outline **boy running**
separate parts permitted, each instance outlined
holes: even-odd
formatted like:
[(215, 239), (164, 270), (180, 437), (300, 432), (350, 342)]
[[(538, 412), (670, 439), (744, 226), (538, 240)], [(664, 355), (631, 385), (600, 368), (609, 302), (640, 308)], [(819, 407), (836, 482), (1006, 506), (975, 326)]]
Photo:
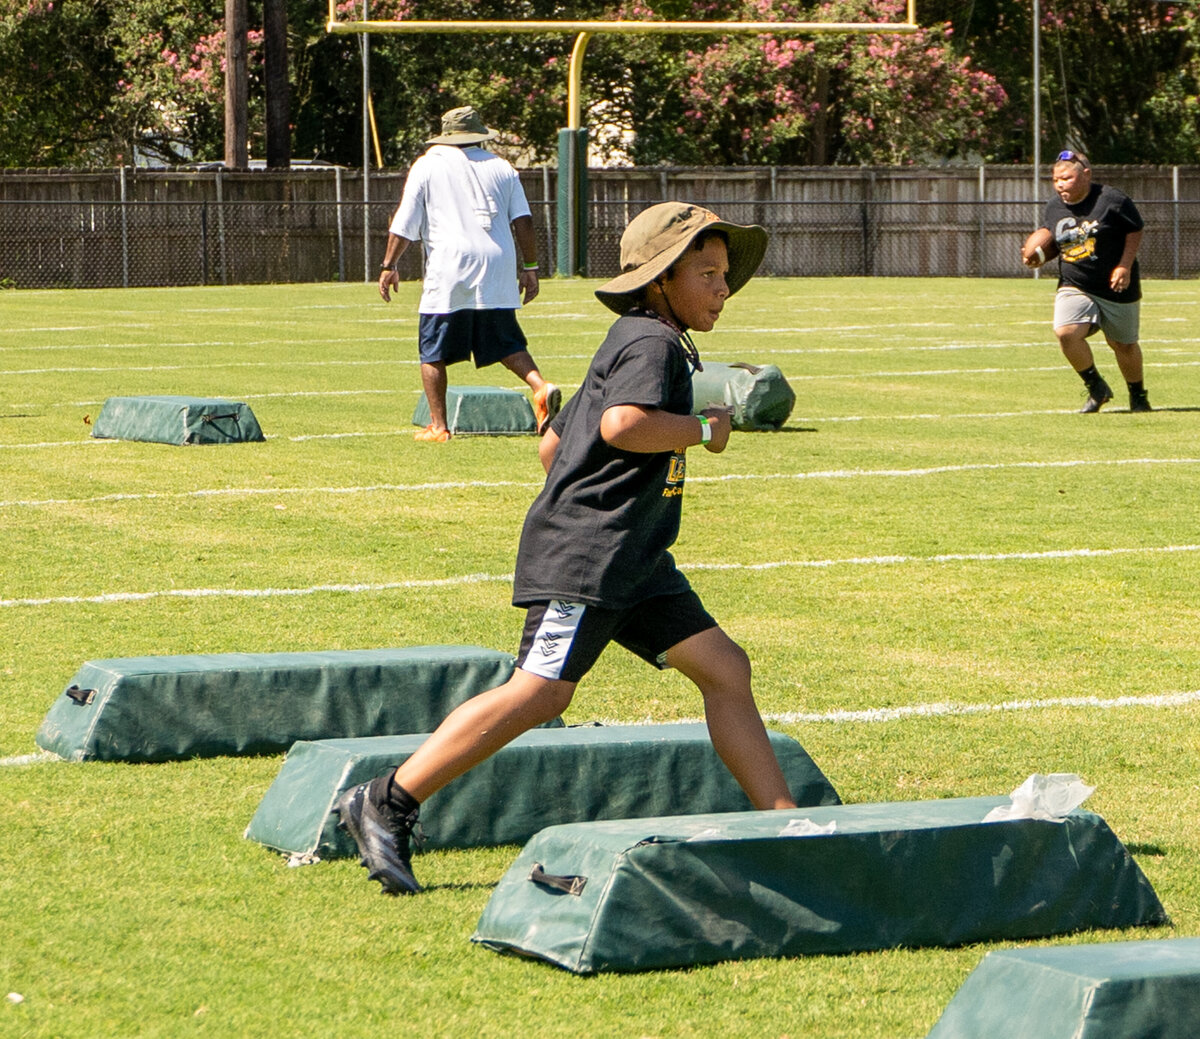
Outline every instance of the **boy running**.
[(370, 879), (378, 879), (387, 895), (421, 891), (411, 869), (410, 840), (421, 801), (528, 730), (560, 716), (570, 704), (576, 686), (612, 640), (659, 668), (675, 668), (696, 684), (703, 698), (707, 724), (715, 749), (757, 810), (795, 807), (752, 695), (750, 659), (707, 612), (668, 551), (679, 531), (687, 447), (701, 445), (713, 453), (725, 450), (731, 429), (729, 412), (716, 406), (693, 416), (691, 373), (701, 365), (688, 331), (711, 331), (728, 298), (751, 278), (765, 253), (767, 234), (761, 227), (729, 224), (702, 207), (671, 202), (652, 206), (632, 220), (621, 239), (622, 274), (595, 292), (603, 304), (620, 315), (594, 357), (580, 389), (556, 417), (538, 446), (547, 482), (526, 516), (516, 563), (513, 604), (528, 610), (515, 672), (505, 684), (475, 696), (452, 711), (416, 752), (392, 773), (345, 792), (336, 805), (342, 824), (354, 838)]

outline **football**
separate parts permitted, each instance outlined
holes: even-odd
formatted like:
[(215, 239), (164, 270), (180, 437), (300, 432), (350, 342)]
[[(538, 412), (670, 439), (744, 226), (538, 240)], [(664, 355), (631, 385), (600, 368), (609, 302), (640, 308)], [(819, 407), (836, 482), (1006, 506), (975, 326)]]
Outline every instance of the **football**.
[(1029, 235), (1024, 244), (1021, 251), (1022, 261), (1027, 267), (1036, 268), (1059, 255), (1059, 249), (1051, 231), (1045, 228), (1039, 228)]

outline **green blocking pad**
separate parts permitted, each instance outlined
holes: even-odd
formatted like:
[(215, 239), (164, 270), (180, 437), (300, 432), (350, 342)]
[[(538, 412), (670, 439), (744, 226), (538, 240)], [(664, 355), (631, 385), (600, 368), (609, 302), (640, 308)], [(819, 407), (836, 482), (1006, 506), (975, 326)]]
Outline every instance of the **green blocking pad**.
[(432, 731), (450, 710), (477, 693), (504, 683), (513, 672), (513, 655), (475, 647), (433, 646), (370, 650), (256, 654), (243, 653), (110, 659), (85, 662), (47, 713), (36, 736), (38, 747), (71, 760), (165, 761), (196, 757), (280, 752), (300, 740)]
[[(485, 434), (498, 435), (536, 432), (536, 424), (532, 406), (524, 394), (506, 387), (448, 387), (446, 395), (447, 424), (451, 434)], [(427, 398), (421, 395), (412, 418), (414, 425), (425, 427), (431, 422)]]
[(265, 437), (251, 409), (243, 403), (219, 399), (208, 399), (184, 396), (145, 396), (141, 397), (114, 397), (106, 400), (92, 428), (92, 437), (176, 444), (209, 444), (264, 441)]
[(1011, 1039), (1022, 1036), (1056, 1039), (1194, 1039), (1200, 1031), (1200, 938), (1159, 940), (991, 951), (963, 984), (928, 1035), (928, 1039)]
[(936, 946), (1048, 936), (1082, 929), (1164, 923), (1167, 917), (1155, 893), (1127, 851), (1100, 817), (1077, 809), (1059, 823), (1031, 820), (981, 821), (991, 809), (1012, 803), (1005, 797), (826, 807), (782, 811), (569, 824), (545, 828), (530, 841), (497, 886), (472, 938), (492, 949), (538, 957), (577, 973), (657, 969), (747, 958), (846, 953), (907, 946)]
[(692, 377), (694, 409), (697, 414), (711, 403), (732, 408), (732, 429), (744, 431), (764, 431), (779, 430), (790, 415), (796, 396), (777, 365), (757, 366), (743, 363), (727, 364), (705, 361), (702, 370), (696, 371)]
[[(633, 726), (591, 726), (535, 730), (526, 733), (425, 801), (420, 815), (429, 847), (468, 847), (523, 843), (539, 830), (554, 823), (667, 814), (745, 811), (752, 805), (714, 752), (705, 724), (678, 724)], [(350, 740), (327, 740), (296, 743), (250, 822), (245, 837), (281, 851), (330, 858), (356, 855), (352, 839), (338, 828), (333, 805), (342, 791), (383, 774), (410, 757), (425, 736), (397, 736)], [(837, 793), (801, 746), (789, 737), (768, 733), (794, 798), (803, 805), (839, 804)]]

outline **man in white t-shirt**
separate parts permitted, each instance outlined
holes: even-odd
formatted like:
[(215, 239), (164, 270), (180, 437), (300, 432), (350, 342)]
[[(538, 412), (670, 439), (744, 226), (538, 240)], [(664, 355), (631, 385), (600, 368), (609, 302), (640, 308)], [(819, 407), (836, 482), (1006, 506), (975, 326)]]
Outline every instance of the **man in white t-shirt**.
[(562, 404), (560, 389), (543, 378), (527, 348), (527, 340), (516, 319), (515, 310), (533, 300), (540, 290), (532, 214), (516, 171), (506, 160), (478, 146), (497, 136), (470, 106), (449, 111), (442, 117), (442, 133), (428, 141), (429, 149), (413, 163), (391, 225), (378, 288), (385, 303), (399, 283), (395, 265), (412, 241), (424, 244), (425, 272), (419, 310), (419, 351), (423, 389), (429, 405), (431, 424), (416, 434), (416, 440), (438, 442), (450, 439), (446, 411), (447, 365), (473, 358), (476, 368), (500, 362), (531, 387), (538, 435), (544, 432)]

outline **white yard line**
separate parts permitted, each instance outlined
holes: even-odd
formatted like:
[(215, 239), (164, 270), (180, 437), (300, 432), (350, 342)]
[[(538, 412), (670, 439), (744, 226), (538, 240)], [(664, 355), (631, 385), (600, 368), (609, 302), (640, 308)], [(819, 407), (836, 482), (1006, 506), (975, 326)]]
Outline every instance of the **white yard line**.
[[(1188, 692), (1126, 696), (1104, 699), (1092, 696), (1012, 700), (994, 704), (962, 704), (942, 702), (894, 707), (867, 708), (858, 710), (836, 710), (821, 712), (766, 712), (762, 714), (764, 722), (780, 724), (867, 724), (939, 717), (1025, 712), (1057, 708), (1104, 710), (1131, 708), (1168, 708), (1200, 702), (1200, 690)], [(653, 719), (642, 718), (635, 720), (605, 719), (599, 722), (603, 725), (646, 725), (657, 724)], [(700, 723), (704, 718), (685, 718), (675, 720), (680, 723)]]
[[(1136, 708), (1160, 709), (1200, 702), (1200, 690), (1190, 692), (1125, 696), (1109, 699), (1088, 696), (1004, 701), (998, 704), (965, 704), (945, 703), (915, 704), (903, 707), (874, 708), (820, 712), (797, 712), (763, 713), (763, 722), (778, 724), (867, 724), (939, 717), (1028, 712), (1062, 707), (1087, 710), (1106, 710)], [(0, 758), (0, 767), (66, 762), (62, 757), (46, 752)], [(660, 724), (650, 719), (608, 719), (601, 721), (602, 725), (648, 725)], [(678, 719), (676, 723), (703, 722), (703, 718)]]
[[(374, 484), (341, 486), (217, 488), (178, 492), (116, 493), (80, 498), (0, 500), (0, 508), (37, 507), (159, 500), (286, 495), (350, 495), (372, 493), (418, 493), (465, 489), (520, 488), (540, 488), (542, 481), (442, 481), (405, 484)], [(1102, 466), (1188, 466), (1200, 464), (1200, 458), (1149, 458), (1040, 461), (1023, 461), (1003, 463), (973, 463), (904, 469), (855, 469), (766, 474), (738, 473), (690, 478), (690, 483), (754, 482), (873, 478), (919, 478), (934, 475), (979, 471), (1062, 469)]]
[(0, 767), (7, 766), (18, 766), (51, 762), (61, 762), (66, 760), (57, 755), (47, 752), (39, 752), (29, 754), (0, 758)]
[(460, 481), (448, 482), (401, 484), (380, 484), (337, 487), (276, 487), (224, 488), (177, 492), (118, 493), (78, 499), (53, 499), (0, 501), (0, 508), (57, 506), (153, 500), (171, 500), (203, 498), (305, 495), (350, 495), (382, 492), (391, 493), (408, 493), (459, 489), (519, 487), (530, 488), (539, 487), (540, 483), (509, 481)]
[[(438, 579), (417, 579), (378, 583), (326, 584), (294, 588), (204, 588), (102, 593), (95, 595), (0, 599), (0, 608), (141, 602), (159, 599), (248, 598), (294, 597), (328, 593), (374, 593), (393, 590), (456, 587), (472, 584), (510, 582), (514, 575), (477, 573)], [(1005, 553), (947, 553), (930, 556), (893, 555), (815, 560), (780, 560), (755, 563), (728, 563), (682, 562), (683, 571), (762, 571), (780, 569), (826, 569), (844, 566), (884, 566), (934, 564), (953, 562), (998, 562), (1192, 553), (1200, 550), (1200, 545), (1168, 545), (1170, 546), (1101, 549), (1087, 548)]]
[(17, 599), (0, 599), (0, 608), (87, 604), (101, 604), (139, 602), (166, 598), (187, 599), (220, 598), (265, 598), (306, 596), (318, 594), (372, 593), (391, 590), (451, 587), (494, 582), (511, 582), (513, 575), (509, 574), (472, 574), (440, 579), (417, 579), (377, 583), (327, 584), (296, 588), (214, 588), (170, 589), (142, 592), (116, 592), (85, 596), (69, 596)]
[(950, 562), (996, 562), (1085, 558), (1098, 558), (1131, 555), (1186, 553), (1200, 551), (1200, 545), (1175, 545), (1173, 546), (1099, 549), (1087, 548), (1005, 553), (946, 553), (929, 556), (891, 555), (815, 560), (786, 560), (755, 563), (713, 563), (693, 562), (681, 564), (684, 571), (761, 571), (792, 568), (821, 569), (843, 566), (887, 566), (928, 563), (939, 564)]

